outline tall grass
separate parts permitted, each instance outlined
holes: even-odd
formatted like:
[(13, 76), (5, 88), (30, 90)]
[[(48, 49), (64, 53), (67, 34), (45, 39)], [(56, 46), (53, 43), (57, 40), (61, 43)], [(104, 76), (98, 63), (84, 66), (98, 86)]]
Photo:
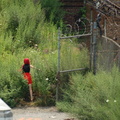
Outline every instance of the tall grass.
[(60, 21), (63, 19), (65, 12), (64, 12), (62, 8), (61, 10), (62, 3), (58, 0), (50, 0), (52, 1), (48, 0), (41, 0), (40, 3), (41, 1), (41, 5), (45, 12), (46, 19), (47, 21), (51, 21), (56, 24), (59, 25), (60, 25)]
[[(0, 24), (0, 58), (0, 66), (1, 70), (0, 83), (1, 81), (0, 88), (0, 97), (2, 98), (12, 107), (20, 103), (20, 100), (28, 100), (29, 95), (27, 82), (24, 80), (22, 74), (18, 71), (21, 67), (23, 63), (23, 59), (28, 57), (31, 61), (31, 63), (42, 71), (32, 70), (31, 69), (31, 73), (33, 78), (33, 91), (35, 96), (35, 100), (40, 99), (38, 98), (43, 99), (38, 103), (44, 105), (50, 104), (54, 104), (54, 91), (51, 90), (52, 84), (54, 84), (56, 71), (56, 64), (57, 60), (55, 59), (57, 54), (56, 52), (57, 44), (57, 30), (56, 26), (49, 22), (49, 23), (44, 21), (44, 13), (42, 9), (40, 4), (34, 4), (32, 0), (21, 0), (23, 1), (15, 0), (1, 0), (0, 3), (0, 17), (1, 15)], [(46, 78), (50, 79), (47, 82)], [(52, 103), (48, 102), (52, 100)]]
[[(0, 74), (0, 98), (4, 99), (7, 104), (13, 107), (21, 103), (22, 100), (29, 101), (29, 93), (28, 88), (27, 81), (23, 79), (23, 75), (19, 70), (23, 64), (23, 59), (28, 57), (31, 61), (31, 64), (42, 70), (40, 72), (36, 69), (31, 69), (31, 71), (33, 82), (33, 91), (34, 99), (37, 105), (55, 105), (56, 84), (57, 62), (57, 34), (57, 27), (51, 22), (45, 22), (45, 16), (44, 12), (41, 8), (41, 4), (39, 3), (34, 4), (32, 0), (1, 0), (0, 3), (0, 29), (0, 69), (1, 67)], [(79, 51), (74, 43), (66, 43), (62, 44), (61, 53), (62, 58), (61, 61), (62, 62), (61, 66), (61, 70), (78, 68), (79, 67), (86, 67), (88, 64), (87, 50)], [(63, 83), (66, 78), (63, 75)]]
[[(38, 68), (39, 69), (41, 69), (41, 71), (40, 71), (36, 69), (31, 69), (31, 71), (33, 82), (33, 90), (34, 96), (36, 103), (36, 105), (53, 105), (55, 104), (56, 84), (57, 63), (57, 51), (54, 51), (46, 53), (45, 51), (45, 54), (42, 50), (38, 49), (29, 48), (25, 49), (22, 48), (11, 54), (8, 52), (3, 50), (2, 54), (0, 55), (1, 65), (0, 63), (1, 73), (0, 79), (1, 83), (0, 88), (1, 88), (0, 95), (0, 97), (4, 99), (10, 106), (14, 106), (18, 104), (19, 104), (22, 99), (26, 101), (27, 100), (28, 102), (29, 98), (29, 94), (27, 82), (28, 81), (24, 80), (21, 72), (19, 72), (19, 70), (23, 64), (23, 59), (27, 57), (28, 58), (30, 58), (31, 62), (31, 64)], [(67, 66), (74, 66), (74, 63), (70, 62), (72, 63), (67, 63), (66, 65), (68, 69), (70, 69), (72, 68)], [(69, 55), (72, 57), (73, 56), (74, 58), (75, 51), (74, 54)], [(64, 68), (65, 66), (63, 63), (61, 67)], [(65, 79), (64, 77), (62, 81), (63, 83), (65, 82), (64, 79)], [(79, 61), (76, 65), (78, 64), (79, 67)], [(79, 56), (81, 58), (82, 56), (83, 55)], [(66, 56), (65, 56), (66, 58), (68, 57)]]
[[(21, 47), (27, 48), (28, 47), (34, 47), (35, 44), (42, 44), (41, 46), (48, 42), (53, 44), (55, 42), (51, 42), (56, 39), (56, 26), (51, 23), (45, 22), (45, 16), (43, 11), (41, 8), (41, 4), (34, 4), (32, 0), (18, 1), (10, 0), (12, 1), (6, 1), (2, 0), (4, 4), (2, 4), (3, 8), (2, 6), (1, 14), (0, 14), (2, 18), (1, 23), (0, 21), (1, 26), (0, 27), (5, 29), (4, 33), (6, 34), (10, 34), (12, 35), (12, 39), (14, 44), (16, 48)], [(6, 3), (9, 2), (9, 5), (4, 3)], [(50, 47), (51, 45), (48, 44)], [(3, 22), (6, 21), (5, 23)], [(45, 46), (48, 47), (47, 45)], [(3, 32), (2, 30), (1, 32)]]
[(119, 80), (120, 78), (120, 73), (119, 71), (115, 66), (112, 71), (113, 72), (108, 72), (102, 71), (100, 72), (95, 76), (89, 72), (87, 76), (83, 76), (78, 74), (77, 75), (75, 74), (73, 75), (69, 84), (69, 91), (68, 89), (65, 93), (64, 99), (64, 102), (60, 102), (59, 101), (58, 106), (61, 110), (69, 112), (75, 115), (78, 119), (83, 120), (119, 120), (120, 116), (120, 100), (120, 94), (119, 96), (120, 84)]
[(89, 57), (87, 48), (82, 49), (80, 50), (77, 46), (77, 45), (73, 40), (72, 42), (68, 40), (63, 40), (61, 43), (61, 63), (62, 67), (61, 65), (61, 70), (76, 69), (81, 68), (85, 68), (89, 66)]

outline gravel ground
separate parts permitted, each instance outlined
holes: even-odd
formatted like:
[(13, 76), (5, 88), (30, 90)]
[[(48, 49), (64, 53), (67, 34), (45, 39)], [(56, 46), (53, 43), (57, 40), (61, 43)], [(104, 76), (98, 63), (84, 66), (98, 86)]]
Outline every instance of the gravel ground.
[(75, 119), (68, 114), (66, 113), (60, 112), (55, 108), (57, 107), (22, 107), (20, 108), (16, 108), (12, 109), (13, 116), (13, 120), (77, 120)]

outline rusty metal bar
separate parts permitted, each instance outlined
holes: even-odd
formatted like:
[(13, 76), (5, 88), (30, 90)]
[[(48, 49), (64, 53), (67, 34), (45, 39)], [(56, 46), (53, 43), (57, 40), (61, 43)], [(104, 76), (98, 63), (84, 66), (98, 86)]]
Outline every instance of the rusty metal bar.
[(87, 36), (93, 35), (90, 33), (88, 34), (76, 35), (72, 36), (60, 37), (60, 39), (66, 39), (73, 38), (77, 38)]
[(93, 74), (97, 75), (96, 74), (97, 66), (97, 53), (96, 55), (97, 51), (97, 38), (96, 40), (97, 34), (97, 26), (96, 22), (94, 22), (93, 27)]
[[(60, 27), (58, 30), (58, 62), (57, 75), (59, 73), (60, 69), (60, 33), (61, 35), (60, 31)], [(58, 99), (59, 95), (58, 97), (59, 92), (58, 88), (59, 90), (58, 81), (59, 83), (59, 78), (58, 80), (59, 76), (57, 76), (58, 78), (57, 78), (56, 91), (56, 101), (58, 101), (59, 97)]]
[(91, 23), (90, 30), (92, 34), (90, 37), (90, 70), (92, 70), (93, 60), (93, 53), (92, 55), (93, 51), (93, 43), (92, 45), (93, 41), (93, 10), (91, 10), (91, 22), (90, 20)]
[(78, 69), (68, 70), (60, 71), (60, 73), (64, 73), (68, 72), (79, 71), (87, 69), (85, 68), (80, 68)]

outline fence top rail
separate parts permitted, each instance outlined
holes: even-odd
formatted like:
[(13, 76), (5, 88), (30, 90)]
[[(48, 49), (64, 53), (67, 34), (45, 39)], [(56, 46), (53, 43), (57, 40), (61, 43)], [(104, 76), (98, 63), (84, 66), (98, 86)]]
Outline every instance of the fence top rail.
[(60, 39), (66, 39), (73, 38), (77, 38), (87, 36), (91, 36), (93, 34), (89, 33), (87, 34), (78, 35), (70, 36), (60, 37)]

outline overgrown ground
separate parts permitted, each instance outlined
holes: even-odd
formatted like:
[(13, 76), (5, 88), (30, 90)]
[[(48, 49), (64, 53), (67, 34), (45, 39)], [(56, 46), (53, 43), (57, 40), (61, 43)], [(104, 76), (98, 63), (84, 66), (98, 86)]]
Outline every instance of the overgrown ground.
[[(119, 68), (115, 67), (111, 71), (107, 72), (102, 69), (96, 74), (96, 76), (92, 74), (92, 72), (86, 70), (82, 72), (77, 72), (66, 74), (62, 74), (59, 82), (60, 94), (61, 101), (56, 103), (55, 99), (56, 91), (56, 85), (57, 81), (56, 77), (57, 73), (57, 69), (58, 47), (57, 49), (58, 41), (58, 26), (63, 27), (63, 23), (60, 19), (59, 24), (52, 18), (55, 18), (54, 10), (50, 13), (49, 19), (45, 17), (47, 12), (42, 5), (42, 3), (35, 3), (31, 0), (10, 0), (1, 0), (0, 3), (0, 67), (0, 96), (10, 107), (14, 107), (20, 105), (26, 106), (25, 105), (29, 100), (29, 95), (28, 86), (21, 73), (19, 70), (23, 64), (23, 58), (30, 58), (32, 64), (41, 70), (40, 72), (36, 69), (32, 69), (31, 72), (33, 80), (34, 106), (52, 106), (57, 104), (59, 110), (68, 112), (74, 115), (81, 120), (119, 120), (120, 116), (120, 101), (120, 93), (119, 95), (120, 87), (120, 81), (119, 83), (120, 75)], [(74, 69), (81, 68), (89, 68), (89, 57), (88, 50), (85, 48), (80, 49), (78, 46), (78, 42), (77, 38), (72, 40), (74, 41), (66, 40), (61, 41), (61, 63), (60, 70)], [(48, 0), (44, 3), (49, 3)], [(58, 9), (58, 7), (52, 6)]]
[(73, 74), (69, 83), (69, 89), (68, 89), (63, 93), (65, 93), (64, 98), (65, 99), (60, 102), (58, 102), (57, 106), (63, 111), (69, 112), (74, 114), (76, 116), (81, 120), (119, 120), (120, 116), (120, 106), (119, 108), (120, 101), (120, 97), (119, 93), (120, 85), (119, 78), (120, 80), (120, 73), (119, 71), (115, 66), (112, 71), (108, 72), (103, 71), (99, 71), (95, 76), (93, 74), (89, 73), (84, 76), (78, 74), (74, 75)]
[[(1, 67), (0, 74), (0, 96), (6, 103), (12, 107), (14, 107), (19, 104), (21, 104), (21, 101), (29, 101), (29, 95), (28, 86), (26, 82), (23, 78), (22, 74), (19, 70), (23, 64), (23, 58), (29, 58), (32, 65), (33, 65), (42, 71), (35, 69), (31, 69), (31, 72), (33, 80), (33, 90), (34, 98), (36, 105), (55, 105), (56, 83), (57, 66), (58, 48), (57, 46), (58, 42), (58, 25), (62, 27), (63, 24), (61, 20), (61, 16), (59, 7), (60, 3), (55, 0), (54, 2), (55, 4), (51, 7), (50, 11), (48, 11), (46, 7), (50, 2), (47, 0), (43, 3), (39, 2), (35, 3), (31, 0), (10, 0), (12, 1), (6, 0), (1, 0), (0, 3), (0, 61), (0, 69)], [(64, 41), (60, 44), (62, 45), (61, 54), (62, 57), (61, 60), (62, 63), (61, 70), (83, 67), (87, 67), (88, 63), (87, 48), (80, 51), (78, 47), (77, 48), (77, 43), (68, 41)], [(63, 76), (62, 82), (66, 81), (66, 77)], [(59, 17), (59, 21), (54, 19)], [(58, 15), (56, 17), (56, 12), (53, 11), (57, 11)], [(47, 16), (49, 12), (49, 19)]]

